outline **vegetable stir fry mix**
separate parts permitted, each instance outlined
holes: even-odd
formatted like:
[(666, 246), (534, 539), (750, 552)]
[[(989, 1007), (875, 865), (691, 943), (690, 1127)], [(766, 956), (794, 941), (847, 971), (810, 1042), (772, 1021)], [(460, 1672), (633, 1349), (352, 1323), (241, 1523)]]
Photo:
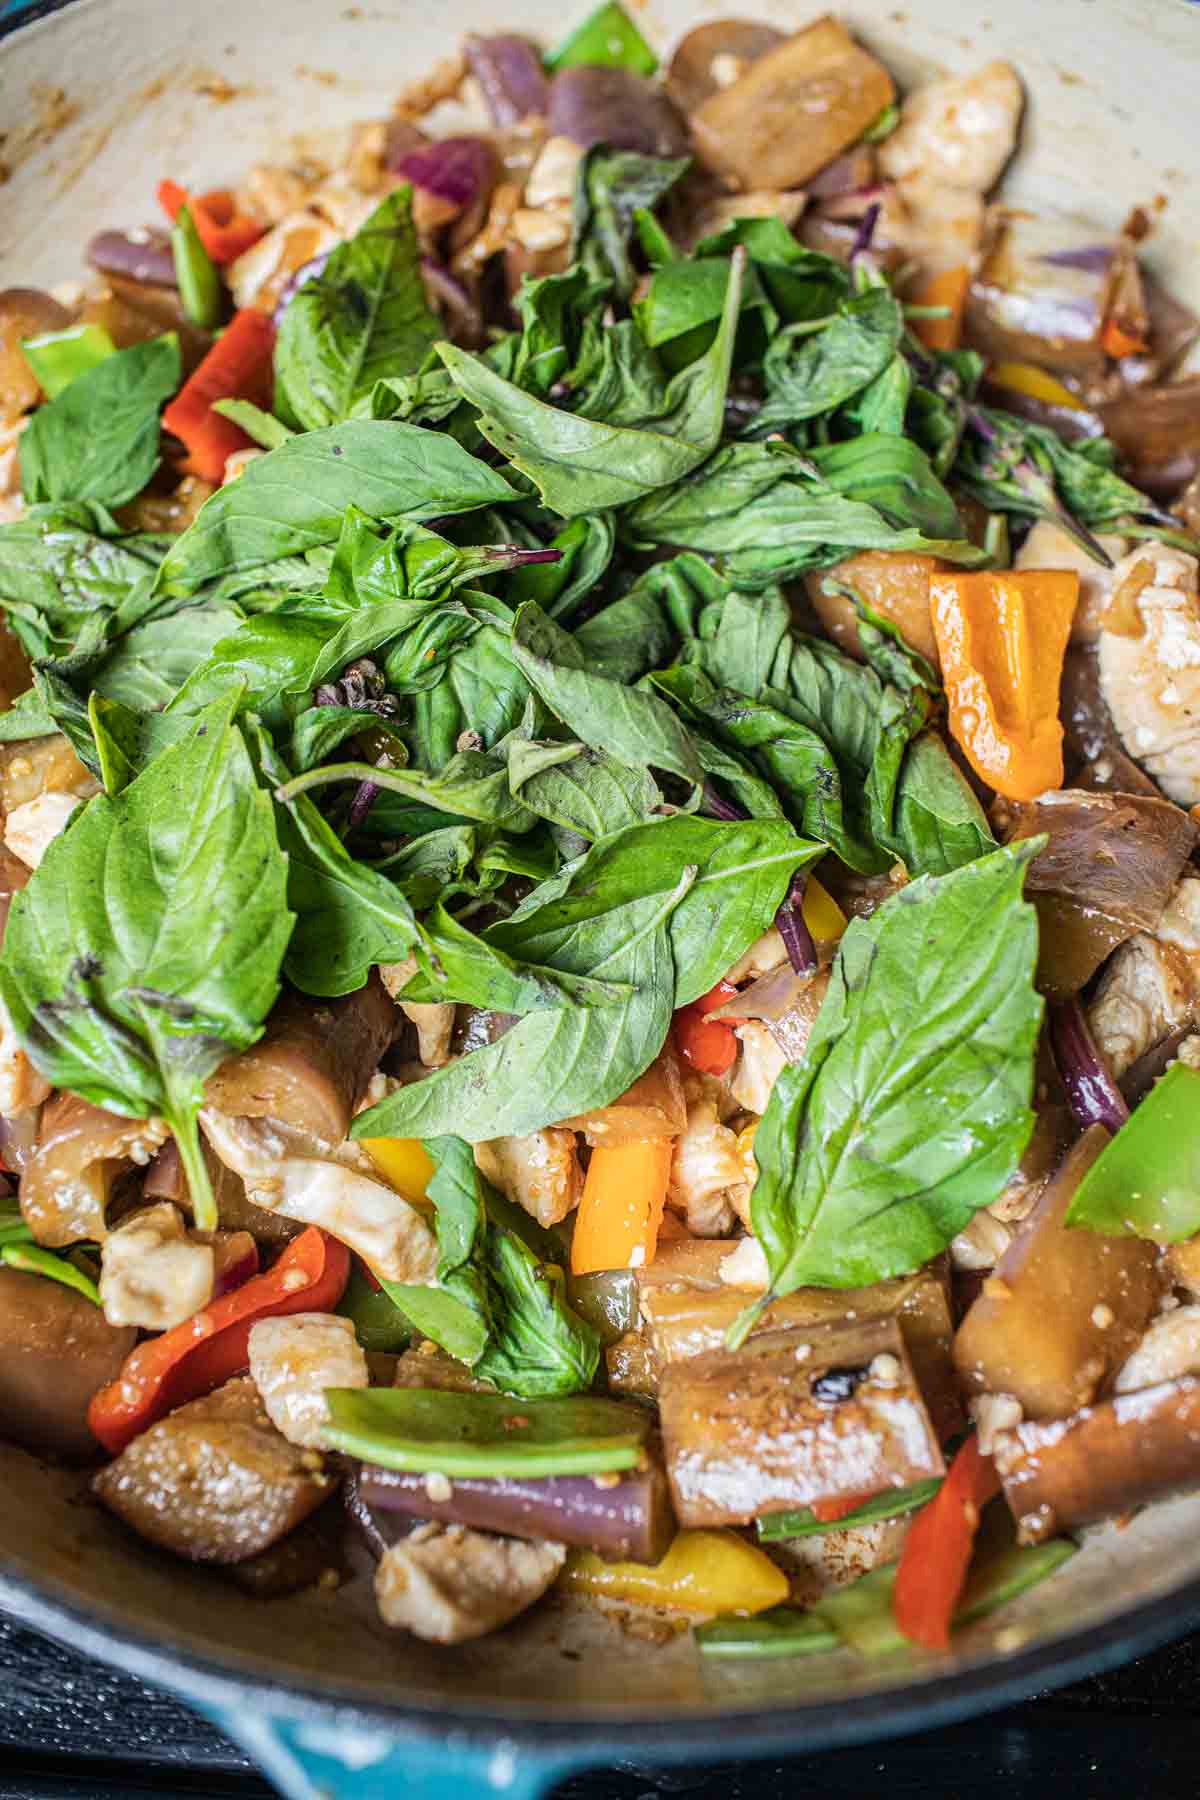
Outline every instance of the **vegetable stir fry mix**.
[[(36, 1453), (75, 1463), (123, 1526), (180, 1556), (306, 1583), (344, 1530), (388, 1625), (448, 1644), (502, 1627), (554, 1588), (562, 1604), (673, 1609), (707, 1657), (945, 1651), (954, 1632), (1060, 1568), (1082, 1529), (1200, 1480), (1200, 618), (1198, 321), (1156, 283), (1141, 214), (1118, 233), (1006, 211), (993, 195), (1020, 128), (1021, 81), (1005, 63), (908, 92), (830, 16), (793, 34), (733, 19), (694, 29), (664, 62), (620, 6), (606, 3), (548, 52), (517, 34), (476, 37), (354, 137), (339, 165), (257, 166), (236, 187), (190, 191), (162, 170), (156, 225), (99, 231), (82, 285), (0, 293), (0, 777), (4, 930), (0, 969), (0, 1432)], [(461, 97), (491, 124), (445, 136), (437, 109)]]

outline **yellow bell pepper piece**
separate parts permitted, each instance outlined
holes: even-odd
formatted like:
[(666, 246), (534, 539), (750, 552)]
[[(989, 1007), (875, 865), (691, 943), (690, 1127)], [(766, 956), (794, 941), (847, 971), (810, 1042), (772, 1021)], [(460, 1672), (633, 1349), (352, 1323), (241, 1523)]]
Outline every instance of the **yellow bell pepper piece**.
[(846, 916), (836, 901), (815, 877), (810, 876), (805, 884), (801, 908), (804, 921), (814, 941), (832, 942), (840, 939), (847, 927)]
[(411, 1204), (418, 1205), (425, 1201), (428, 1184), (434, 1173), (434, 1166), (419, 1139), (381, 1137), (360, 1139), (362, 1147), (385, 1180)]
[(568, 1590), (624, 1601), (706, 1614), (756, 1614), (788, 1599), (789, 1580), (764, 1552), (729, 1531), (696, 1530), (679, 1532), (663, 1560), (656, 1565), (605, 1562), (592, 1551), (570, 1550), (559, 1585)]
[(1081, 401), (1060, 381), (1048, 372), (1036, 366), (1019, 362), (1009, 361), (996, 364), (988, 372), (987, 379), (991, 385), (1001, 387), (1047, 404), (1072, 410), (1085, 410)]

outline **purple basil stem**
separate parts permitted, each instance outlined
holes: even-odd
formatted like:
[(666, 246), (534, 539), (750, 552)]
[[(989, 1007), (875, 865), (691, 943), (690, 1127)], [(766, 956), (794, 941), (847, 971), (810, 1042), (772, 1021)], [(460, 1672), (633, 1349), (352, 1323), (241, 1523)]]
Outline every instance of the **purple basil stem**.
[(703, 805), (710, 816), (723, 821), (738, 822), (746, 820), (750, 815), (734, 802), (726, 799), (712, 780), (706, 778), (703, 784)]
[(496, 157), (491, 145), (479, 137), (463, 136), (442, 139), (408, 152), (399, 159), (396, 172), (413, 185), (462, 210), (466, 209), (489, 190), (495, 178)]
[(358, 828), (365, 821), (380, 790), (378, 785), (369, 780), (359, 783), (349, 809), (349, 824), (352, 829)]
[(858, 258), (867, 254), (870, 248), (881, 212), (881, 203), (875, 200), (867, 208), (859, 224), (849, 260), (852, 266)]
[(817, 969), (818, 961), (814, 944), (802, 911), (802, 905), (806, 876), (802, 874), (795, 878), (786, 900), (777, 912), (775, 920), (794, 972), (799, 975), (811, 974)]
[(1099, 1123), (1114, 1133), (1129, 1119), (1129, 1109), (1121, 1092), (1095, 1045), (1079, 1000), (1072, 998), (1053, 1004), (1050, 1013), (1050, 1036), (1056, 1065), (1074, 1116), (1083, 1129)]
[(272, 318), (277, 329), (280, 325), (285, 311), (298, 290), (310, 280), (322, 275), (331, 253), (328, 250), (300, 266), (281, 289)]
[(466, 37), (463, 47), (469, 68), (480, 85), (493, 122), (500, 127), (512, 126), (528, 115), (545, 115), (548, 108), (548, 84), (539, 54), (528, 39), (514, 34), (472, 35)]
[(376, 1515), (392, 1512), (526, 1538), (543, 1538), (593, 1549), (606, 1559), (656, 1564), (666, 1552), (675, 1529), (665, 1475), (657, 1457), (651, 1456), (644, 1468), (620, 1472), (609, 1486), (600, 1486), (592, 1475), (533, 1478), (455, 1478), (447, 1498), (432, 1499), (427, 1476), (364, 1464), (358, 1474), (357, 1493)]

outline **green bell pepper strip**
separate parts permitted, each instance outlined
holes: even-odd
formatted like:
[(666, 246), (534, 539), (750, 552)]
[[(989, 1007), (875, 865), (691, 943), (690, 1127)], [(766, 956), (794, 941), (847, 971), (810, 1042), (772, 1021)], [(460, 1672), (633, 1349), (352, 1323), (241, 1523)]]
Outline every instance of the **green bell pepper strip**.
[(115, 353), (115, 346), (108, 331), (98, 324), (81, 324), (56, 332), (45, 333), (22, 341), (21, 348), (26, 360), (48, 399), (54, 399), (76, 378)]
[(1102, 1151), (1077, 1188), (1066, 1214), (1065, 1224), (1112, 1236), (1137, 1236), (1161, 1243), (1174, 1243), (1200, 1232), (1200, 1073), (1179, 1061), (1171, 1066)]
[(650, 77), (658, 67), (658, 58), (623, 7), (614, 0), (609, 0), (590, 14), (555, 48), (545, 55), (545, 67), (552, 72), (566, 67), (588, 64), (622, 68), (634, 74)]
[(30, 1245), (9, 1243), (0, 1250), (0, 1259), (5, 1265), (23, 1272), (51, 1279), (82, 1294), (98, 1308), (101, 1304), (99, 1291), (95, 1282), (72, 1263), (48, 1250)]
[(222, 289), (220, 277), (215, 266), (204, 247), (188, 206), (181, 206), (171, 230), (171, 241), (177, 282), (186, 316), (196, 325), (207, 330), (213, 330), (220, 322), (222, 310)]
[(614, 1471), (638, 1466), (652, 1422), (649, 1413), (618, 1401), (582, 1396), (529, 1400), (513, 1399), (500, 1394), (396, 1389), (326, 1390), (329, 1421), (322, 1434), (325, 1445), (393, 1470), (442, 1473), (453, 1478), (547, 1476)]

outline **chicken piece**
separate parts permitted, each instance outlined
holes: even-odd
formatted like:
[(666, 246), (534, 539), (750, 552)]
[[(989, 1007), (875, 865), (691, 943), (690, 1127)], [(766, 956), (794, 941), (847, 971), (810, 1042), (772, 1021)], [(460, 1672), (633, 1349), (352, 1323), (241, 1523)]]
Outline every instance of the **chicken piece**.
[(252, 1380), (239, 1376), (210, 1395), (180, 1407), (138, 1437), (92, 1481), (96, 1496), (143, 1538), (189, 1560), (226, 1564), (243, 1562), (280, 1540), (328, 1497), (333, 1484), (317, 1451), (292, 1447), (272, 1425)]
[(575, 1131), (549, 1126), (529, 1135), (508, 1137), (478, 1143), (475, 1147), (475, 1159), (483, 1175), (545, 1228), (559, 1223), (577, 1207), (582, 1192), (583, 1180), (577, 1157)]
[(129, 1214), (104, 1240), (99, 1291), (105, 1317), (113, 1326), (133, 1325), (151, 1331), (166, 1331), (192, 1317), (213, 1298), (216, 1255), (212, 1245), (189, 1239), (180, 1210), (165, 1201)]
[(39, 1106), (48, 1099), (53, 1086), (36, 1070), (21, 1046), (6, 1008), (0, 1001), (0, 1117), (9, 1118)]
[(1139, 933), (1117, 951), (1103, 973), (1087, 1014), (1094, 1041), (1117, 1079), (1164, 1036), (1190, 1020), (1200, 999), (1200, 878), (1188, 875), (1180, 879), (1153, 935)]
[(386, 1551), (376, 1570), (375, 1587), (380, 1614), (386, 1624), (405, 1629), (426, 1641), (447, 1644), (465, 1642), (507, 1624), (542, 1597), (560, 1572), (567, 1552), (562, 1544), (500, 1537), (461, 1526), (430, 1524), (420, 1527)]
[(1135, 1391), (1188, 1375), (1200, 1374), (1200, 1305), (1186, 1305), (1173, 1308), (1152, 1321), (1143, 1337), (1116, 1375), (1113, 1390), (1119, 1393)]
[(298, 1313), (286, 1316), (259, 1320), (251, 1329), (248, 1348), (250, 1372), (269, 1417), (288, 1442), (301, 1447), (320, 1448), (327, 1412), (323, 1391), (328, 1388), (366, 1388), (369, 1384), (368, 1364), (350, 1319), (324, 1313)]
[(729, 1084), (732, 1095), (747, 1111), (760, 1115), (765, 1112), (775, 1082), (790, 1058), (776, 1040), (769, 1026), (757, 1020), (749, 1020), (735, 1029), (735, 1035), (742, 1047)]
[(457, 97), (469, 70), (465, 54), (460, 50), (436, 63), (432, 68), (405, 86), (394, 103), (394, 114), (401, 119), (420, 118), (438, 106)]
[(733, 1250), (719, 1264), (719, 1279), (731, 1287), (750, 1290), (766, 1291), (770, 1284), (770, 1274), (765, 1253), (758, 1239), (749, 1235), (738, 1240)]
[(247, 1198), (255, 1205), (330, 1232), (361, 1256), (379, 1280), (418, 1284), (435, 1283), (438, 1256), (436, 1242), (422, 1215), (391, 1188), (365, 1174), (360, 1164), (370, 1162), (351, 1143), (323, 1157), (303, 1153), (273, 1121), (231, 1117), (205, 1107), (199, 1121), (219, 1158), (246, 1182)]
[(676, 1140), (667, 1201), (685, 1214), (689, 1230), (697, 1237), (716, 1238), (728, 1235), (735, 1217), (728, 1190), (745, 1185), (745, 1164), (736, 1133), (719, 1121), (716, 1104), (706, 1098), (688, 1106), (686, 1131)]
[(971, 190), (950, 185), (922, 174), (913, 174), (886, 189), (878, 230), (878, 244), (906, 260), (915, 260), (928, 271), (947, 269), (973, 262), (983, 242), (986, 208), (980, 195)]
[(237, 308), (254, 306), (269, 314), (277, 304), (285, 286), (304, 265), (333, 249), (340, 240), (340, 234), (327, 220), (308, 210), (301, 210), (287, 215), (251, 247), (229, 265), (225, 273)]
[(756, 940), (726, 973), (723, 980), (736, 985), (761, 977), (779, 967), (788, 960), (787, 951), (778, 928), (773, 925)]
[[(1035, 524), (1018, 551), (1013, 566), (1018, 570), (1065, 569), (1075, 571), (1080, 577), (1079, 597), (1071, 632), (1071, 642), (1095, 642), (1098, 638), (1113, 594), (1114, 570), (1098, 563), (1079, 544), (1057, 525), (1046, 519)], [(1127, 553), (1130, 541), (1120, 534), (1100, 534), (1097, 540), (1116, 565)]]
[(450, 1046), (457, 1012), (453, 1003), (409, 1003), (400, 998), (404, 987), (417, 972), (416, 960), (410, 957), (401, 962), (379, 965), (379, 974), (388, 993), (417, 1031), (420, 1061), (428, 1068), (441, 1067), (450, 1060)]
[(315, 186), (324, 172), (310, 165), (287, 166), (271, 164), (257, 164), (252, 167), (237, 195), (238, 209), (251, 215), (268, 226), (275, 226), (290, 215), (303, 211)]
[(81, 804), (76, 796), (60, 793), (45, 793), (36, 799), (17, 807), (7, 815), (4, 827), (4, 844), (32, 870), (38, 867), (51, 842), (63, 832)]
[(899, 127), (879, 146), (879, 168), (885, 177), (896, 182), (914, 176), (982, 196), (994, 186), (1015, 147), (1024, 97), (1020, 81), (1011, 64), (997, 59), (971, 76), (932, 82), (910, 93), (902, 104)]
[(1099, 638), (1100, 688), (1128, 753), (1149, 772), (1168, 796), (1186, 808), (1200, 801), (1200, 605), (1197, 558), (1164, 545), (1149, 542), (1131, 551), (1112, 572), (1114, 600)]
[(524, 203), (528, 208), (538, 208), (560, 203), (570, 205), (573, 201), (578, 171), (584, 152), (571, 138), (560, 135), (547, 138), (525, 180)]

